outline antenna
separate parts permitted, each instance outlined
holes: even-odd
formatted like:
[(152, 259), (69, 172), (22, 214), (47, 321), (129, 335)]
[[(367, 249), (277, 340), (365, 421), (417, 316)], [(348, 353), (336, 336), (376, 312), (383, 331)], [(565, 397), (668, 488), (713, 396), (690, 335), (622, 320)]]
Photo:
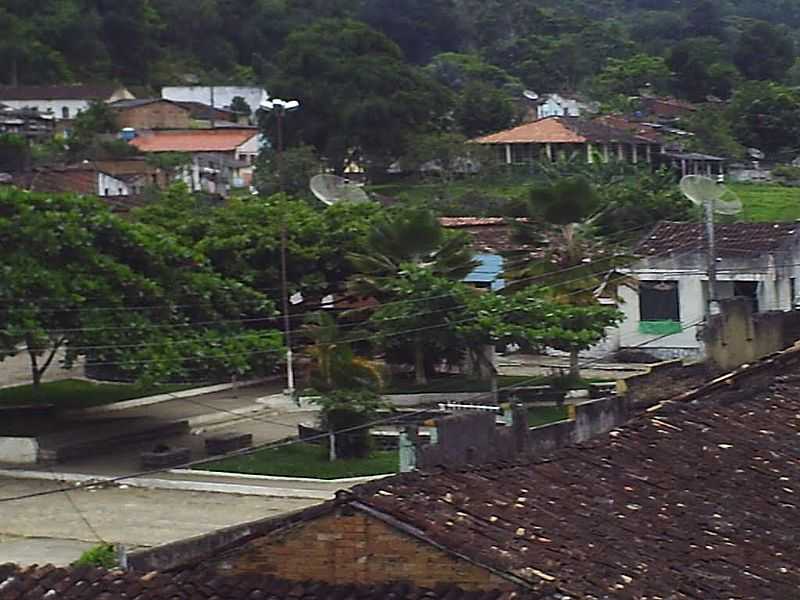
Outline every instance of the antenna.
[(361, 203), (369, 201), (369, 197), (360, 185), (348, 179), (329, 174), (320, 174), (311, 178), (309, 186), (312, 192), (320, 201), (329, 206), (340, 202)]
[(531, 90), (526, 90), (523, 92), (523, 96), (527, 99), (532, 101), (536, 101), (539, 99), (539, 95), (535, 92)]
[(717, 310), (716, 283), (716, 256), (714, 222), (714, 213), (729, 215), (738, 214), (742, 209), (742, 204), (738, 196), (727, 187), (716, 182), (708, 177), (697, 175), (687, 175), (680, 181), (680, 188), (683, 194), (696, 205), (704, 207), (706, 232), (708, 242), (707, 255), (709, 314), (716, 314)]

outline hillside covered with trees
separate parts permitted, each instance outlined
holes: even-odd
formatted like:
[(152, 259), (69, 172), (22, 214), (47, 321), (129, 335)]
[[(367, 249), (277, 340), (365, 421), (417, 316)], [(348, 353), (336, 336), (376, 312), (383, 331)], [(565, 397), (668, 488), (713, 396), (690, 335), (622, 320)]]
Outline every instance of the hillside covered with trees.
[(132, 86), (139, 96), (157, 94), (161, 84), (262, 84), (273, 94), (301, 99), (304, 116), (290, 127), (290, 144), (308, 144), (338, 171), (355, 148), (363, 163), (386, 166), (401, 156), (418, 135), (449, 132), (467, 138), (507, 127), (519, 119), (522, 90), (576, 94), (599, 102), (606, 111), (631, 112), (631, 99), (643, 91), (716, 105), (683, 126), (695, 132), (694, 148), (731, 157), (743, 156), (745, 147), (756, 146), (779, 160), (796, 156), (800, 129), (800, 62), (800, 5), (792, 0), (347, 0), (8, 0), (0, 8), (0, 85), (116, 81)]

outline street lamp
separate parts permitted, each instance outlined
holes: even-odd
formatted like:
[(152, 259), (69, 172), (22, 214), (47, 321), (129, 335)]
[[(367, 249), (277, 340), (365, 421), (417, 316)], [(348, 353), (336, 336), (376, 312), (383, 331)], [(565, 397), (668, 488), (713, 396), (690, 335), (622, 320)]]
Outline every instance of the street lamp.
[[(287, 349), (286, 353), (287, 371), (287, 394), (291, 395), (295, 392), (293, 365), (293, 357), (291, 339), (291, 329), (289, 309), (290, 305), (288, 292), (287, 269), (287, 232), (285, 212), (281, 211), (282, 216), (281, 231), (281, 263), (282, 297), (284, 331)], [(282, 166), (283, 140), (283, 120), (287, 112), (294, 111), (300, 107), (299, 101), (295, 100), (286, 101), (278, 98), (271, 98), (260, 103), (260, 108), (271, 113), (275, 114), (277, 122), (277, 159), (279, 186), (282, 192), (283, 187)]]

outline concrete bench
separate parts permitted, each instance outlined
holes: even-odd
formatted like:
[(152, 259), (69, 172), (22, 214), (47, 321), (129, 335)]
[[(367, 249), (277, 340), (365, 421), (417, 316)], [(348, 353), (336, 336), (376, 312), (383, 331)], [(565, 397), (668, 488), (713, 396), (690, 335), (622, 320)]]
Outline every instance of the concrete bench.
[(205, 450), (208, 455), (219, 455), (250, 447), (253, 441), (252, 434), (246, 433), (231, 432), (223, 434), (212, 436), (205, 439)]
[(160, 451), (142, 452), (140, 456), (142, 468), (147, 469), (151, 469), (168, 468), (178, 466), (190, 462), (191, 458), (191, 452), (189, 448), (170, 448)]

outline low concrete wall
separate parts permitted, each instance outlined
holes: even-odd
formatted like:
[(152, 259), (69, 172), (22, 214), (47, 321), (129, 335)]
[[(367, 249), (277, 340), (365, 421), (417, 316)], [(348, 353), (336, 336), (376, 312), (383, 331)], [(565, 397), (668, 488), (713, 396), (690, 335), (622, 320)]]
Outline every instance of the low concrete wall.
[(39, 446), (36, 438), (22, 437), (0, 437), (0, 463), (21, 464), (34, 464), (37, 462)]
[(752, 313), (750, 301), (743, 298), (724, 299), (720, 304), (720, 314), (713, 315), (702, 331), (702, 337), (706, 347), (707, 356), (712, 365), (721, 371), (729, 371), (784, 349), (793, 344), (800, 332), (800, 311), (779, 311)]
[(479, 403), (481, 404), (492, 403), (490, 392), (467, 392), (463, 393), (429, 393), (407, 394), (390, 394), (383, 396), (387, 401), (393, 405), (399, 407), (409, 407), (427, 405), (436, 405), (440, 403)]

